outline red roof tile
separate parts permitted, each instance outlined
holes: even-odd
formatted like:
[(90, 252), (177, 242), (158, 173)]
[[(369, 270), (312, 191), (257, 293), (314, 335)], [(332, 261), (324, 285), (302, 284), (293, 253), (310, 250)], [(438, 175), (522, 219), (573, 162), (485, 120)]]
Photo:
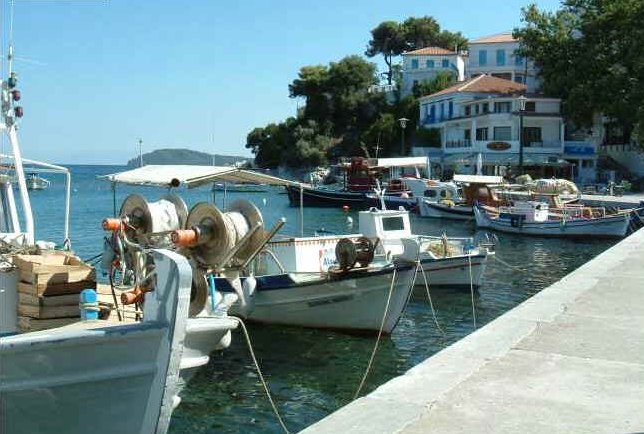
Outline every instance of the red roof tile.
[(404, 53), (402, 55), (453, 55), (457, 54), (456, 52), (439, 47), (426, 47), (423, 48)]
[(518, 41), (512, 36), (512, 32), (506, 32), (502, 33), (486, 36), (469, 41), (469, 44), (484, 43), (497, 43), (514, 42)]
[(487, 75), (481, 75), (456, 84), (431, 95), (426, 95), (432, 97), (454, 93), (462, 92), (473, 93), (489, 93), (494, 94), (509, 95), (521, 93), (525, 93), (527, 88), (526, 85), (512, 81)]

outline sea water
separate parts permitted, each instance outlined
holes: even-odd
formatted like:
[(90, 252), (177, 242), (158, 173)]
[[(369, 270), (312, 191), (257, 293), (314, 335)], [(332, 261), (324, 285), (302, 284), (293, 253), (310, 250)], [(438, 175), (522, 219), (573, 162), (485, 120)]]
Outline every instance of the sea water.
[[(253, 347), (274, 398), (290, 431), (297, 432), (350, 402), (364, 372), (375, 341), (375, 336), (360, 336), (328, 331), (264, 325), (248, 325)], [(211, 362), (194, 377), (182, 394), (182, 402), (174, 414), (170, 430), (171, 434), (226, 433), (278, 433), (282, 431), (265, 396), (241, 332), (235, 331), (231, 348), (212, 354)], [(480, 327), (556, 281), (612, 245), (614, 241), (586, 239), (573, 241), (498, 234), (496, 259), (490, 258), (480, 289), (474, 293), (476, 324)], [(435, 320), (425, 299), (412, 300), (392, 335), (382, 339), (363, 392), (367, 393), (473, 331), (472, 297), (469, 290), (431, 289), (436, 315)], [(117, 166), (72, 166), (72, 200), (70, 230), (73, 248), (81, 258), (89, 258), (101, 253), (104, 234), (100, 226), (101, 220), (114, 214), (113, 190), (110, 183), (96, 177), (125, 169)], [(36, 222), (36, 238), (63, 243), (64, 178), (56, 175), (42, 175), (52, 181), (51, 188), (31, 193)], [(272, 188), (265, 193), (227, 193), (228, 204), (241, 197), (252, 201), (262, 212), (267, 227), (281, 217), (287, 217), (287, 222), (281, 233), (299, 235), (299, 209), (290, 207), (286, 195)], [(305, 208), (304, 232), (308, 236), (321, 229), (336, 233), (356, 232), (358, 228), (347, 223), (349, 217), (357, 223), (357, 209), (346, 213), (339, 209)], [(418, 234), (487, 237), (485, 232), (476, 231), (474, 222), (424, 219), (412, 215), (412, 230)], [(137, 192), (153, 202), (168, 191), (159, 188), (117, 186), (116, 191), (116, 210), (128, 194)], [(189, 206), (201, 201), (213, 201), (213, 194), (209, 188), (179, 191)], [(223, 208), (224, 195), (218, 191), (214, 200)]]

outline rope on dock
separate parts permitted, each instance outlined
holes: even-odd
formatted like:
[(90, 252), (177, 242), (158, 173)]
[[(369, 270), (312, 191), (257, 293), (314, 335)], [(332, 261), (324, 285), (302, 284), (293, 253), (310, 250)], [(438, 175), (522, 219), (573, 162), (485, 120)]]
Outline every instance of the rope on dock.
[(269, 389), (266, 381), (263, 375), (258, 362), (255, 355), (250, 338), (248, 331), (242, 319), (238, 317), (233, 316), (229, 316), (230, 319), (236, 320), (241, 327), (253, 362), (267, 397), (274, 413), (279, 423), (285, 434), (291, 434), (285, 424), (273, 399)]
[(387, 316), (390, 302), (397, 275), (397, 268), (394, 268), (388, 295), (383, 315), (377, 337), (375, 344), (373, 349), (366, 369), (359, 385), (353, 397), (353, 400), (357, 399), (363, 387), (367, 377), (371, 369), (374, 358), (377, 351), (384, 326)]

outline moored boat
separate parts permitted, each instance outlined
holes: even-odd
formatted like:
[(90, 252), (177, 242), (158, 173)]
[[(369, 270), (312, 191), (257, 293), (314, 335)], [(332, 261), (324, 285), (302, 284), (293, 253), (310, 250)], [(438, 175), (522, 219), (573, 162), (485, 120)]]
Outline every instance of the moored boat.
[(495, 208), (479, 205), (474, 208), (477, 227), (486, 228), (509, 233), (556, 237), (580, 237), (584, 236), (607, 237), (624, 237), (629, 229), (630, 217), (630, 211), (607, 215), (603, 209), (580, 207), (557, 209), (555, 213), (550, 212), (548, 204), (544, 202), (528, 201), (517, 201), (511, 206)]
[(503, 184), (503, 178), (499, 176), (471, 175), (455, 175), (452, 182), (436, 182), (429, 185), (423, 197), (418, 198), (418, 205), (419, 213), (422, 217), (456, 219), (461, 220), (472, 220), (474, 216), (473, 206), (476, 201), (488, 204), (497, 204), (499, 200), (492, 186)]

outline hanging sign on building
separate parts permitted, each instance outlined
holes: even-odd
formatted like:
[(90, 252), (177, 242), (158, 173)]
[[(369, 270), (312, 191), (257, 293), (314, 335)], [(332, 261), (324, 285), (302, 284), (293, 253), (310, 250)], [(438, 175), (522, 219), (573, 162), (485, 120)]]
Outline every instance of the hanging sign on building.
[(495, 142), (490, 142), (486, 145), (489, 150), (498, 151), (502, 151), (507, 150), (511, 148), (511, 144), (507, 142), (501, 141), (493, 141)]

